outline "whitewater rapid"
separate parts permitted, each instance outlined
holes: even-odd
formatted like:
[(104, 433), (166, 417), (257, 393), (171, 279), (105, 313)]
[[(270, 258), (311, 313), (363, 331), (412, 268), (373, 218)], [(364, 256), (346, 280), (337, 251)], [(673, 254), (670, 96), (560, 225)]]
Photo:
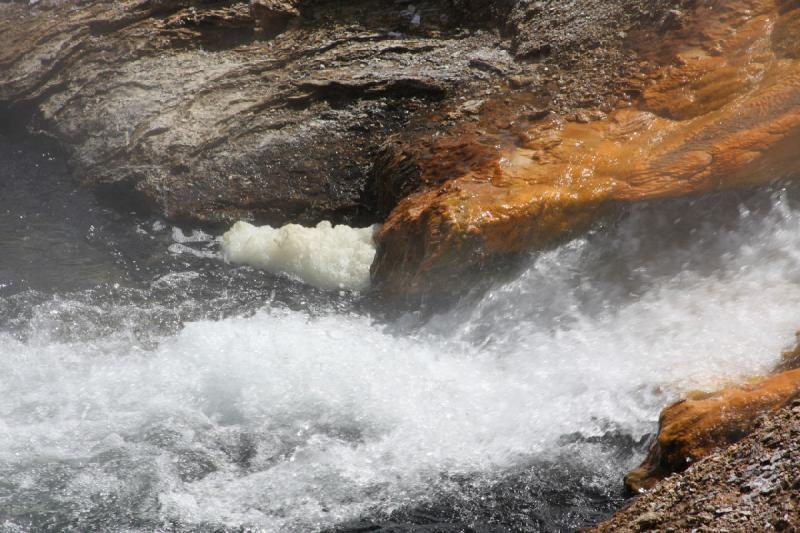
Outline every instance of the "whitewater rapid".
[[(299, 310), (268, 302), (255, 312), (215, 319), (196, 319), (141, 342), (141, 315), (164, 303), (134, 300), (118, 304), (115, 321), (98, 330), (106, 311), (91, 299), (56, 296), (30, 304), (23, 326), (0, 333), (0, 521), (9, 531), (26, 529), (26, 518), (81, 529), (152, 530), (158, 526), (190, 530), (247, 527), (268, 531), (310, 531), (427, 502), (463, 491), (465, 482), (490, 485), (541, 461), (575, 460), (591, 473), (580, 483), (616, 488), (621, 475), (641, 457), (616, 458), (598, 441), (615, 432), (636, 441), (653, 432), (660, 408), (690, 389), (706, 389), (767, 371), (791, 342), (800, 323), (800, 211), (785, 194), (765, 195), (758, 201), (720, 208), (720, 216), (703, 212), (710, 204), (685, 202), (672, 209), (638, 209), (621, 222), (531, 257), (525, 270), (446, 312), (424, 320), (411, 316), (386, 324), (355, 310)], [(187, 270), (156, 281), (162, 285), (197, 283), (197, 274)]]

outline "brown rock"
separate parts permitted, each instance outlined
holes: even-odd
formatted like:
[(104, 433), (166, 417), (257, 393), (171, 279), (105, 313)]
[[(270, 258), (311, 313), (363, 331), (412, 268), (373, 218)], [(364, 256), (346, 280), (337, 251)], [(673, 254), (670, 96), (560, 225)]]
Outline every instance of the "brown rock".
[(509, 85), (513, 88), (518, 89), (531, 86), (537, 81), (536, 77), (532, 76), (527, 76), (513, 75), (508, 78)]
[[(540, 4), (503, 0), (422, 0), (413, 4), (391, 0), (356, 0), (345, 2), (270, 0), (208, 2), (197, 0), (122, 0), (118, 2), (42, 0), (38, 2), (0, 2), (0, 113), (3, 129), (18, 131), (26, 128), (56, 138), (66, 150), (75, 173), (87, 185), (128, 209), (135, 206), (157, 211), (163, 216), (222, 224), (241, 217), (280, 225), (288, 221), (314, 223), (324, 218), (353, 223), (373, 223), (408, 194), (497, 164), (497, 147), (507, 149), (526, 136), (537, 109), (567, 116), (579, 107), (605, 109), (627, 93), (619, 73), (641, 74), (639, 65), (652, 63), (628, 52), (619, 31), (657, 31), (665, 14), (686, 0), (612, 0), (587, 2), (578, 18), (569, 4), (551, 3), (544, 13)], [(381, 148), (398, 135), (402, 137), (400, 177), (387, 175), (393, 167)], [(468, 100), (486, 100), (478, 114), (458, 107)], [(525, 90), (512, 91), (505, 81), (511, 77), (522, 84), (535, 79)], [(438, 153), (454, 146), (459, 157)], [(538, 52), (541, 63), (526, 60)]]
[(440, 129), (430, 110), (461, 101), (462, 96), (486, 91), (501, 80), (501, 75), (469, 67), (474, 56), (512, 60), (491, 32), (473, 30), (495, 25), (495, 1), (475, 1), (469, 16), (446, 25), (436, 22), (453, 8), (446, 2), (418, 2), (425, 21), (412, 36), (404, 34), (399, 16), (406, 8), (393, 0), (333, 2), (274, 0), (208, 2), (196, 0), (139, 0), (67, 2), (44, 0), (36, 3), (0, 2), (0, 128), (14, 132), (30, 129), (57, 139), (69, 155), (74, 174), (85, 184), (127, 210), (137, 206), (167, 217), (222, 224), (241, 218), (281, 225), (290, 221), (312, 224), (324, 219), (365, 225), (381, 217), (367, 192), (377, 149), (415, 117), (421, 134)]
[(648, 456), (640, 467), (628, 474), (625, 479), (626, 486), (630, 491), (639, 492), (651, 488), (660, 480), (673, 473), (682, 471), (702, 458), (745, 437), (756, 427), (759, 416), (787, 405), (800, 394), (800, 370), (791, 370), (741, 386), (732, 386), (711, 394), (703, 394), (675, 403), (662, 411), (658, 436)]
[(782, 353), (782, 360), (776, 368), (775, 372), (784, 372), (790, 370), (800, 369), (800, 331), (797, 334), (797, 341), (795, 347)]
[(657, 528), (658, 524), (664, 520), (664, 516), (660, 513), (655, 512), (647, 512), (638, 517), (636, 522), (636, 526), (639, 531), (649, 531)]
[(624, 508), (594, 530), (605, 532), (640, 532), (642, 523), (652, 524), (654, 513), (659, 517), (656, 531), (764, 531), (771, 530), (800, 531), (800, 509), (797, 498), (798, 482), (800, 478), (800, 408), (788, 406), (778, 410), (769, 410), (759, 418), (753, 433), (731, 446), (714, 452), (695, 463), (684, 472), (671, 476), (655, 486), (652, 490), (633, 499)]
[(643, 30), (629, 34), (628, 41), (638, 41), (650, 63), (666, 65), (649, 77), (656, 81), (644, 91), (635, 108), (614, 110), (607, 119), (582, 124), (555, 119), (532, 125), (515, 141), (501, 132), (484, 132), (482, 139), (491, 154), (444, 181), (425, 180), (425, 164), (420, 164), (426, 188), (400, 202), (377, 235), (378, 253), (373, 268), (374, 283), (392, 294), (422, 293), (445, 285), (442, 280), (464, 280), (496, 257), (532, 249), (588, 226), (610, 207), (624, 203), (764, 184), (774, 179), (800, 172), (800, 92), (800, 61), (786, 51), (798, 23), (797, 9), (779, 10), (771, 0), (736, 0), (721, 6), (702, 3), (682, 15), (680, 27), (657, 38)]

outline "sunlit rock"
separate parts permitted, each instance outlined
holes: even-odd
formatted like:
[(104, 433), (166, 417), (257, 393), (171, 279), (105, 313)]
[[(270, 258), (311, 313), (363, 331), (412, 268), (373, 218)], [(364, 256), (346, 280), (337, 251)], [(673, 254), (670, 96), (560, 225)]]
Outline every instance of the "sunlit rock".
[(639, 492), (653, 487), (657, 482), (673, 473), (683, 471), (694, 462), (745, 437), (757, 426), (759, 416), (772, 412), (788, 404), (800, 395), (800, 333), (798, 333), (798, 342), (794, 348), (783, 353), (781, 362), (774, 369), (775, 373), (770, 377), (758, 379), (740, 386), (733, 385), (713, 393), (696, 393), (687, 398), (669, 406), (662, 411), (658, 436), (642, 464), (625, 477), (626, 488), (634, 492)]
[[(612, 111), (605, 119), (566, 120), (560, 116), (532, 123), (512, 113), (501, 118), (486, 111), (485, 120), (499, 125), (492, 131), (489, 123), (482, 125), (484, 134), (497, 140), (492, 158), (461, 165), (459, 173), (439, 183), (429, 183), (400, 202), (390, 215), (377, 237), (378, 251), (372, 274), (378, 286), (395, 293), (419, 292), (441, 286), (441, 279), (458, 280), (496, 257), (545, 245), (572, 231), (584, 229), (609, 208), (626, 203), (758, 185), (800, 173), (800, 67), (795, 42), (800, 12), (793, 2), (780, 9), (770, 0), (751, 0), (709, 5), (701, 3), (678, 27), (665, 35), (635, 34), (628, 38), (652, 63), (666, 65), (633, 85), (641, 97), (635, 106)], [(445, 152), (433, 158), (448, 158)]]
[[(364, 196), (369, 181), (375, 145), (406, 125), (410, 117), (421, 116), (426, 131), (439, 129), (439, 122), (426, 116), (441, 101), (457, 99), (462, 91), (491, 90), (503, 74), (470, 67), (472, 57), (508, 56), (495, 34), (474, 29), (495, 24), (491, 0), (477, 1), (467, 17), (446, 17), (454, 10), (448, 2), (429, 2), (414, 9), (421, 19), (409, 36), (408, 5), (391, 1), (303, 2), (299, 0), (264, 0), (221, 2), (162, 0), (137, 0), (68, 2), (44, 0), (38, 3), (0, 2), (0, 129), (18, 133), (28, 129), (51, 136), (66, 150), (76, 177), (124, 210), (152, 211), (165, 218), (229, 225), (242, 218), (277, 225), (289, 223), (316, 224), (322, 220), (367, 225), (380, 219)], [(514, 64), (515, 73), (528, 67)]]
[(698, 460), (745, 437), (756, 427), (758, 416), (779, 409), (800, 395), (800, 370), (790, 370), (740, 386), (732, 386), (711, 394), (697, 394), (688, 399), (677, 402), (662, 411), (658, 436), (647, 457), (640, 467), (625, 476), (626, 487), (631, 491), (638, 492), (650, 488), (663, 478), (673, 473), (682, 471)]

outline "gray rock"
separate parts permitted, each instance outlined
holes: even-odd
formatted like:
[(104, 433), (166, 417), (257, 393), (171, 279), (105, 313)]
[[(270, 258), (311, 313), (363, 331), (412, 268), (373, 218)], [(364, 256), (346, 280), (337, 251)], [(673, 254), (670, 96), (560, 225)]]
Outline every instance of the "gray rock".
[[(461, 26), (434, 27), (425, 22), (413, 36), (401, 32), (400, 6), (391, 1), (303, 2), (296, 0), (255, 0), (251, 2), (153, 1), (147, 0), (64, 2), (49, 0), (36, 5), (0, 3), (0, 105), (8, 130), (30, 129), (56, 138), (68, 151), (75, 174), (105, 197), (121, 202), (123, 208), (146, 208), (171, 218), (187, 218), (216, 224), (243, 218), (278, 224), (290, 221), (313, 223), (322, 219), (367, 223), (376, 220), (375, 209), (364, 198), (376, 148), (413, 118), (465, 93), (489, 90), (494, 75), (469, 68), (470, 56), (496, 56), (499, 40), (488, 32), (461, 32), (472, 23), (459, 18)], [(426, 21), (451, 12), (447, 2), (425, 2), (415, 8)]]

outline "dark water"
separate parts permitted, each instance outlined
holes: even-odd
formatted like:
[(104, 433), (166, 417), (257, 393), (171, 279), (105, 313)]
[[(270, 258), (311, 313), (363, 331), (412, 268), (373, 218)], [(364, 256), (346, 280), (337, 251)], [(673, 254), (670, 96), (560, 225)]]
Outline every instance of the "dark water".
[(106, 208), (73, 181), (62, 156), (37, 140), (0, 141), (0, 531), (569, 531), (596, 523), (624, 503), (621, 476), (643, 456), (661, 407), (690, 388), (714, 387), (715, 380), (750, 375), (771, 365), (798, 325), (800, 217), (792, 192), (781, 189), (645, 207), (556, 249), (533, 255), (522, 270), (434, 316), (407, 315), (387, 322), (385, 310), (363, 295), (315, 290), (286, 278), (224, 264), (213, 236), (153, 218)]
[[(180, 229), (157, 217), (147, 217), (103, 205), (70, 174), (65, 157), (56, 147), (44, 141), (26, 138), (10, 140), (0, 137), (0, 252), (0, 294), (6, 302), (47, 299), (63, 295), (102, 303), (107, 298), (110, 306), (122, 300), (163, 302), (173, 307), (181, 318), (218, 317), (246, 312), (270, 302), (308, 309), (349, 306), (354, 298), (319, 291), (289, 280), (244, 268), (230, 268), (218, 259), (201, 257), (216, 252), (214, 236), (189, 228)], [(197, 277), (197, 282), (176, 287), (154, 282), (164, 277), (188, 272)], [(176, 230), (182, 242), (174, 240)]]

